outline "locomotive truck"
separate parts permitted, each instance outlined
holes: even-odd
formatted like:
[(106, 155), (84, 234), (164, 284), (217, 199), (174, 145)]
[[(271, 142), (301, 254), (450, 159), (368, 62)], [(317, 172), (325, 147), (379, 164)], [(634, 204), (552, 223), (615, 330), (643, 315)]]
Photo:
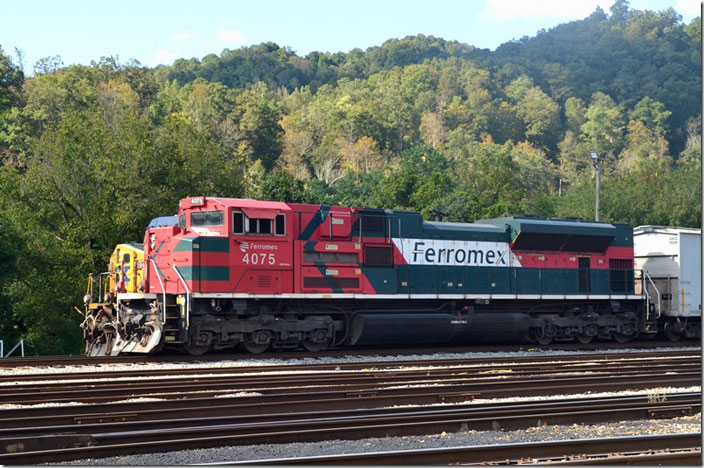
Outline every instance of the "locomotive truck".
[(86, 318), (83, 324), (87, 355), (116, 355), (120, 353), (152, 353), (163, 349), (196, 354), (237, 347), (256, 354), (269, 349), (303, 348), (312, 351), (343, 346), (390, 344), (475, 343), (493, 341), (525, 341), (542, 344), (558, 341), (589, 342), (596, 338), (621, 342), (657, 333), (659, 312), (644, 287), (635, 292), (633, 229), (627, 225), (575, 220), (512, 216), (467, 223), (426, 221), (415, 211), (300, 204), (200, 196), (180, 200), (176, 216), (154, 219), (146, 230), (143, 244), (118, 244), (113, 254), (108, 272), (90, 280), (85, 298)]

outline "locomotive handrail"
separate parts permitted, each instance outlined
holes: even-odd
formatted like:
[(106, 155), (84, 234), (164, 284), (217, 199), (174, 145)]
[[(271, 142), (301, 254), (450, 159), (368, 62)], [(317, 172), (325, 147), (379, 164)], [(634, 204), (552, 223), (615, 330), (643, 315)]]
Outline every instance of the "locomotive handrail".
[(187, 285), (180, 272), (174, 264), (173, 269), (177, 274), (183, 285), (186, 292), (186, 329), (189, 330), (190, 328), (190, 311), (191, 293)]
[[(105, 300), (103, 295), (108, 293), (109, 288), (107, 284), (104, 285), (105, 279), (103, 279), (107, 276), (108, 278), (110, 274), (110, 271), (106, 271), (108, 272), (103, 272), (99, 273), (99, 277), (98, 281), (99, 285), (99, 293), (98, 302), (102, 302)], [(105, 291), (103, 291), (103, 286), (105, 286)]]
[(148, 258), (154, 267), (155, 272), (160, 284), (162, 291), (163, 298), (162, 307), (162, 325), (165, 325), (166, 321), (166, 295), (165, 288), (160, 276), (159, 271), (153, 259), (154, 258)]
[[(660, 318), (661, 314), (661, 295), (658, 289), (650, 276), (646, 270), (642, 270), (643, 278), (648, 280), (654, 289), (657, 294), (658, 299), (658, 303), (657, 314), (656, 318)], [(647, 290), (647, 285), (643, 288), (649, 301), (650, 297)], [(647, 309), (646, 316), (646, 321), (649, 317), (649, 308), (645, 308)]]

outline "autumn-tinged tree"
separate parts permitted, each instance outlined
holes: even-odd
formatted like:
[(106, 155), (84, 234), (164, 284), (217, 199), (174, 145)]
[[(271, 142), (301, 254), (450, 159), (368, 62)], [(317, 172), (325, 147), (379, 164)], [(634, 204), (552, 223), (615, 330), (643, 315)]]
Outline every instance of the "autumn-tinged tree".
[(360, 176), (368, 173), (373, 170), (378, 169), (382, 166), (383, 158), (379, 151), (377, 143), (371, 137), (363, 136), (353, 144), (338, 138), (338, 150), (341, 156), (343, 167), (350, 169), (358, 181)]
[(442, 113), (438, 112), (430, 112), (425, 114), (421, 118), (421, 125), (420, 130), (424, 141), (435, 149), (439, 149), (444, 143), (446, 137), (447, 129), (446, 129)]
[(309, 168), (310, 160), (314, 146), (314, 141), (312, 135), (307, 131), (297, 129), (294, 120), (292, 116), (287, 115), (281, 120), (280, 125), (284, 131), (283, 138), (283, 150), (281, 156), (278, 161), (279, 166), (286, 170), (296, 178), (305, 181), (310, 180), (311, 176)]

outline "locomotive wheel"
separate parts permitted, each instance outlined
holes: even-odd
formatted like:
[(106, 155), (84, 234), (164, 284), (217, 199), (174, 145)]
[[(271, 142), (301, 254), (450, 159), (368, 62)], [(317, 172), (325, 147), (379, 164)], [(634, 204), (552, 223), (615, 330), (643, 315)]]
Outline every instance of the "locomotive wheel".
[(187, 353), (191, 355), (198, 356), (202, 355), (206, 353), (210, 350), (210, 344), (206, 345), (198, 345), (191, 343), (184, 346)]
[(634, 333), (629, 335), (621, 334), (616, 334), (612, 335), (613, 339), (617, 342), (620, 343), (624, 343), (633, 339), (637, 337), (639, 335), (636, 333)]
[(544, 335), (536, 339), (536, 342), (541, 345), (547, 345), (553, 342), (553, 338), (552, 336), (548, 336)]
[(664, 327), (665, 334), (670, 341), (676, 342), (681, 338), (682, 334), (677, 328), (678, 328), (674, 322), (667, 322)]
[(245, 339), (242, 343), (244, 349), (248, 352), (254, 354), (258, 354), (262, 353), (268, 349), (270, 345), (270, 342), (262, 343), (257, 343), (249, 339)]
[(576, 336), (577, 341), (582, 344), (588, 344), (592, 342), (594, 338), (594, 335), (578, 334)]
[(318, 352), (323, 350), (327, 348), (328, 343), (326, 342), (315, 342), (307, 339), (302, 341), (302, 345), (305, 350), (309, 352)]

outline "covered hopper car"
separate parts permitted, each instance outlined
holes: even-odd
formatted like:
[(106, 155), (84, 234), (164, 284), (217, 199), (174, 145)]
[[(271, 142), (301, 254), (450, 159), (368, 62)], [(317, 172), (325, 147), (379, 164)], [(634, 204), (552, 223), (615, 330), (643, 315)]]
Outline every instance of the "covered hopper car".
[(302, 347), (312, 351), (341, 346), (388, 344), (476, 343), (491, 341), (527, 341), (542, 344), (558, 341), (588, 342), (595, 338), (622, 341), (656, 333), (657, 322), (646, 295), (635, 292), (633, 229), (628, 225), (527, 217), (506, 217), (469, 223), (429, 222), (416, 212), (206, 197), (180, 199), (177, 216), (154, 219), (146, 231), (143, 244), (121, 244), (111, 259), (111, 271), (91, 282), (85, 299), (87, 316), (84, 326), (87, 355), (114, 355), (126, 352), (151, 353), (165, 348), (196, 354), (238, 346), (255, 354), (269, 349)]

